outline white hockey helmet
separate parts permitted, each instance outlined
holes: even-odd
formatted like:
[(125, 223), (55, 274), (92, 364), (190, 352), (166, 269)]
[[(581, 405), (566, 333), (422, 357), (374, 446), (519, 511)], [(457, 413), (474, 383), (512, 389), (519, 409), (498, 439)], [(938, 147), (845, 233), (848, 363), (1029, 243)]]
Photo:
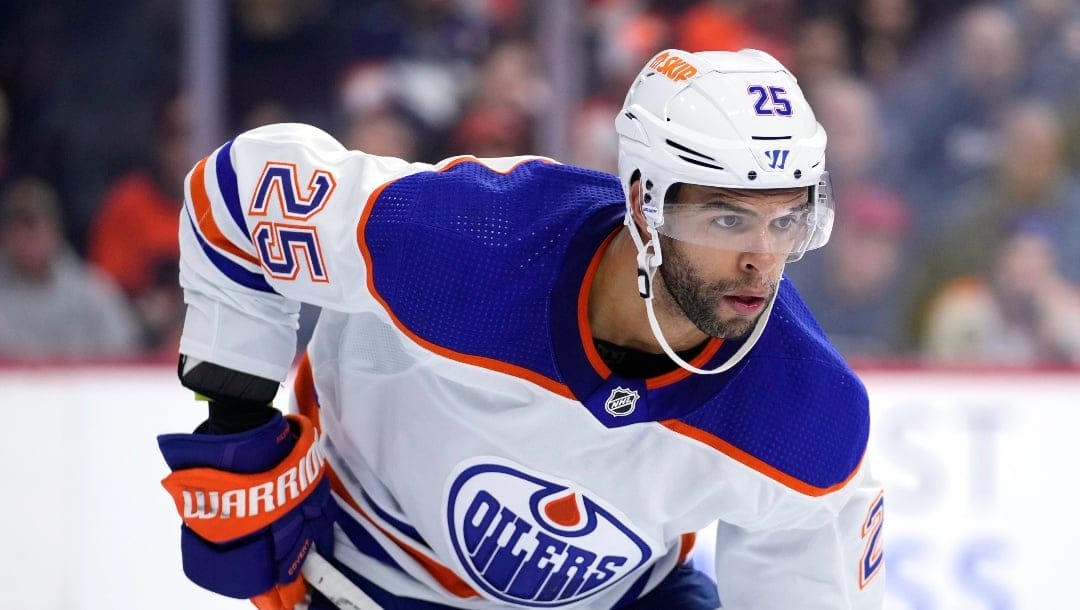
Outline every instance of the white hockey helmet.
[(670, 49), (656, 54), (636, 77), (615, 120), (619, 141), (618, 169), (628, 204), (631, 179), (639, 174), (644, 192), (643, 212), (649, 228), (679, 239), (665, 223), (665, 198), (670, 187), (678, 183), (738, 189), (774, 189), (808, 186), (809, 197), (805, 228), (787, 256), (787, 262), (798, 260), (806, 250), (821, 247), (828, 241), (833, 224), (834, 206), (824, 160), (826, 136), (792, 74), (772, 56), (760, 50), (689, 52)]

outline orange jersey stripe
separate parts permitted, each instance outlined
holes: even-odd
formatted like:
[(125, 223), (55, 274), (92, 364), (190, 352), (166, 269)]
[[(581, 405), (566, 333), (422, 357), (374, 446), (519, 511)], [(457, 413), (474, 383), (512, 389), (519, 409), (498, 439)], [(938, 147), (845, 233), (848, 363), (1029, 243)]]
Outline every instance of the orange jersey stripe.
[[(620, 229), (618, 229), (603, 242), (587, 269), (579, 294), (577, 304), (577, 318), (582, 346), (588, 360), (598, 375), (605, 378), (613, 373), (600, 356), (593, 341), (588, 315), (589, 293), (603, 254)], [(646, 388), (652, 390), (672, 384), (686, 378), (693, 373), (679, 367), (672, 371), (646, 380)], [(689, 363), (699, 368), (703, 367), (717, 352), (723, 344), (723, 339), (710, 338), (705, 348)]]
[(391, 533), (373, 520), (348, 493), (332, 468), (328, 467), (326, 473), (330, 479), (332, 488), (336, 494), (358, 513), (401, 548), (405, 552), (416, 561), (442, 586), (448, 591), (459, 598), (479, 597), (478, 593), (462, 580), (448, 567), (434, 560)]
[(589, 293), (599, 266), (603, 254), (617, 235), (619, 230), (617, 230), (607, 237), (598, 249), (587, 269), (579, 293), (577, 305), (577, 319), (581, 342), (588, 360), (599, 376), (606, 378), (613, 373), (600, 356), (594, 345), (588, 314)]
[(293, 388), (299, 413), (309, 418), (316, 427), (321, 430), (320, 413), (314, 388), (313, 373), (309, 357), (305, 351), (298, 366)]
[[(651, 390), (669, 385), (686, 378), (691, 375), (697, 374), (679, 367), (674, 370), (654, 378), (651, 378), (646, 381), (646, 388)], [(723, 339), (710, 338), (706, 345), (698, 355), (690, 361), (690, 365), (700, 368), (706, 365), (711, 358), (718, 352), (723, 343)]]
[(693, 549), (696, 542), (696, 532), (684, 533), (680, 538), (680, 550), (676, 565), (681, 565), (686, 561)]
[[(437, 562), (392, 534), (374, 521), (352, 497), (331, 467), (327, 464), (326, 473), (330, 480), (332, 488), (336, 494), (359, 514), (392, 540), (415, 560), (438, 582), (448, 591), (460, 598), (477, 597), (477, 593), (446, 566)], [(310, 360), (305, 352), (300, 362), (294, 382), (294, 392), (300, 413), (306, 416), (321, 430), (317, 403)]]
[(225, 236), (217, 224), (212, 212), (212, 205), (205, 184), (205, 171), (209, 156), (199, 162), (195, 167), (190, 178), (189, 185), (196, 223), (208, 242), (217, 248), (254, 265), (260, 265), (258, 258), (235, 245)]
[(845, 480), (828, 487), (818, 487), (800, 480), (778, 469), (714, 435), (708, 432), (680, 421), (671, 419), (659, 423), (678, 433), (694, 439), (716, 449), (729, 457), (802, 494), (813, 497), (821, 496), (844, 487), (858, 471), (858, 467), (853, 470)]

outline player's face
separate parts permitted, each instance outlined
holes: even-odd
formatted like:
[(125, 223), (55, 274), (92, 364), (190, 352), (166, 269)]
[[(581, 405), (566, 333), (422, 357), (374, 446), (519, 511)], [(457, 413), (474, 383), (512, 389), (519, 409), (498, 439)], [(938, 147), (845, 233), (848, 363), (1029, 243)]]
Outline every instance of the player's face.
[(702, 331), (713, 337), (740, 338), (748, 335), (777, 289), (787, 255), (785, 230), (805, 209), (807, 189), (794, 189), (759, 191), (724, 189), (682, 184), (678, 193), (678, 202), (688, 211), (700, 208), (681, 220), (747, 227), (740, 237), (726, 241), (724, 248), (704, 240), (691, 241), (660, 235), (663, 258), (659, 270), (669, 293), (686, 317)]

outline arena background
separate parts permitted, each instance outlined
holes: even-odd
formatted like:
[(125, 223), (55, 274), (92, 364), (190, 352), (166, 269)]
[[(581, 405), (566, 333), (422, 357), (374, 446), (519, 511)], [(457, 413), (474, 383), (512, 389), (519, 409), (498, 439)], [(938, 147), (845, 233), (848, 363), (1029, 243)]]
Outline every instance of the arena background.
[[(991, 340), (976, 349), (962, 337), (931, 339), (936, 299), (979, 278), (990, 284), (1004, 276), (984, 250), (970, 268), (951, 266), (952, 246), (985, 237), (968, 220), (995, 204), (1039, 213), (1023, 216), (1060, 248), (1052, 267), (1038, 269), (1066, 286), (1064, 304), (1080, 291), (1080, 186), (1080, 5), (1070, 0), (955, 1), (905, 0), (668, 0), (406, 0), (135, 0), (101, 1), (0, 2), (0, 188), (30, 175), (54, 187), (70, 252), (91, 265), (93, 225), (113, 185), (180, 142), (180, 165), (189, 165), (241, 129), (273, 120), (311, 121), (344, 139), (428, 162), (453, 153), (542, 154), (599, 169), (613, 168), (612, 118), (630, 77), (650, 54), (667, 46), (768, 49), (792, 66), (830, 132), (830, 165), (842, 188), (838, 223), (859, 231), (846, 267), (813, 253), (791, 274), (870, 390), (873, 419), (870, 460), (886, 487), (887, 610), (1026, 610), (1080, 607), (1074, 576), (1080, 539), (1075, 513), (1076, 432), (1080, 425), (1080, 351), (1067, 341), (1080, 323), (1080, 305), (1031, 327), (986, 326)], [(175, 326), (162, 328), (125, 355), (2, 349), (17, 316), (6, 310), (0, 281), (0, 402), (8, 435), (0, 445), (4, 490), (0, 498), (0, 607), (49, 610), (241, 608), (251, 604), (210, 595), (186, 581), (180, 569), (177, 517), (159, 482), (167, 472), (154, 443), (156, 434), (192, 428), (204, 413), (175, 379)], [(850, 311), (819, 289), (831, 274), (888, 279), (877, 300)], [(1015, 165), (1030, 178), (1053, 165), (1053, 186), (1035, 203), (995, 200), (1024, 177), (1005, 178)], [(948, 328), (983, 310), (961, 310), (938, 320)], [(694, 560), (708, 567), (710, 540), (702, 535)], [(879, 262), (880, 244), (890, 240), (899, 248)], [(164, 113), (176, 99), (183, 102), (183, 119)], [(303, 317), (301, 343), (318, 312)]]

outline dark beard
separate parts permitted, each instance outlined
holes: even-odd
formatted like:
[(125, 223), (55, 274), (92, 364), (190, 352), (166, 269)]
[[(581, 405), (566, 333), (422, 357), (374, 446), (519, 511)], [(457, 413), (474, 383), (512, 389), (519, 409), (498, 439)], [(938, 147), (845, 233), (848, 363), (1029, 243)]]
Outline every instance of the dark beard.
[[(740, 318), (725, 321), (717, 313), (716, 309), (723, 295), (745, 288), (761, 285), (751, 280), (724, 280), (708, 283), (696, 274), (688, 259), (680, 249), (677, 241), (661, 236), (663, 262), (658, 268), (668, 292), (687, 318), (701, 331), (713, 337), (731, 339), (742, 339), (750, 334), (762, 312), (750, 319)], [(776, 288), (772, 285), (767, 300), (774, 294)]]

